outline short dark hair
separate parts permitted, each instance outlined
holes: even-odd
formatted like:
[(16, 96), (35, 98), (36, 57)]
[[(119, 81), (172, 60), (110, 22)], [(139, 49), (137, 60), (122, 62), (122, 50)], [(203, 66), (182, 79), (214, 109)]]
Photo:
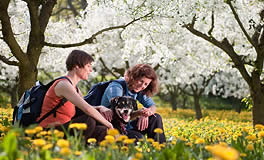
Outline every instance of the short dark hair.
[(152, 80), (148, 86), (141, 92), (144, 94), (148, 96), (151, 96), (157, 93), (159, 89), (158, 84), (158, 77), (154, 70), (150, 65), (146, 64), (138, 64), (134, 66), (133, 67), (128, 69), (125, 74), (126, 81), (129, 89), (132, 89), (132, 87), (136, 80), (137, 80), (144, 77), (148, 78)]
[(67, 71), (71, 71), (75, 66), (79, 66), (78, 67), (82, 68), (87, 64), (93, 62), (94, 60), (91, 55), (90, 55), (84, 51), (80, 50), (73, 50), (68, 56), (66, 60), (66, 65)]

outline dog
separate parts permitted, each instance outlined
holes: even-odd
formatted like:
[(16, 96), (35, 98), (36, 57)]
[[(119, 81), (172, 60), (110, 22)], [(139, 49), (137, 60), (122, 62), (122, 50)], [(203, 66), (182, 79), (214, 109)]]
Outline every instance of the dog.
[(111, 99), (110, 104), (111, 102), (111, 108), (113, 112), (113, 115), (111, 123), (112, 123), (113, 127), (117, 129), (121, 134), (125, 134), (127, 133), (125, 128), (127, 123), (129, 122), (133, 113), (138, 109), (137, 105), (136, 100), (128, 96), (119, 96)]

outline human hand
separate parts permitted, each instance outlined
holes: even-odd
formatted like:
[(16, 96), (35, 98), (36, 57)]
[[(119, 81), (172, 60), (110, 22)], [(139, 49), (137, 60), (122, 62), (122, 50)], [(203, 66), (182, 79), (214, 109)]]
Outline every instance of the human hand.
[(150, 115), (154, 115), (154, 112), (149, 108), (142, 108), (141, 111), (141, 115), (147, 117), (152, 116)]
[(148, 126), (148, 121), (149, 121), (148, 117), (142, 116), (140, 117), (139, 118), (139, 119), (137, 123), (138, 130), (142, 131), (146, 129)]
[(99, 106), (98, 109), (99, 107), (99, 112), (101, 113), (104, 118), (110, 122), (111, 122), (113, 114), (112, 110), (108, 108), (103, 106)]
[(108, 129), (114, 129), (113, 125), (109, 122), (108, 123), (106, 126)]

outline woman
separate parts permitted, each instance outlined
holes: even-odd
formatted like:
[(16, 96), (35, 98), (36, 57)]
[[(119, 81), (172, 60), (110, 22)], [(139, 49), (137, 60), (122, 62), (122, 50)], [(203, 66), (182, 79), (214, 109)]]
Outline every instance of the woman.
[[(127, 127), (128, 131), (128, 137), (133, 138), (140, 138), (147, 133), (148, 138), (152, 138), (157, 141), (158, 139), (160, 143), (166, 142), (164, 132), (158, 136), (154, 131), (155, 128), (161, 128), (163, 131), (163, 124), (162, 119), (160, 115), (156, 113), (156, 109), (155, 104), (150, 97), (151, 96), (158, 92), (158, 79), (156, 74), (154, 70), (150, 65), (144, 64), (138, 64), (131, 68), (126, 71), (125, 76), (126, 77), (119, 79), (126, 82), (126, 88), (123, 89), (122, 85), (117, 82), (113, 82), (109, 84), (105, 91), (100, 104), (106, 107), (110, 106), (110, 101), (113, 97), (120, 96), (129, 96), (139, 101), (144, 107), (137, 112), (138, 118), (130, 123)], [(99, 110), (101, 113), (107, 120), (111, 121), (112, 113), (111, 109), (105, 109)]]
[[(66, 76), (71, 82), (71, 83), (66, 79), (60, 79), (54, 82), (47, 92), (43, 102), (41, 114), (38, 120), (58, 104), (62, 98), (66, 98), (68, 101), (56, 111), (56, 117), (52, 114), (42, 121), (39, 125), (45, 128), (54, 127), (58, 129), (66, 128), (67, 129), (70, 123), (87, 123), (87, 129), (83, 132), (86, 140), (91, 137), (97, 139), (97, 141), (102, 141), (106, 135), (107, 129), (113, 128), (112, 124), (105, 119), (95, 108), (84, 101), (81, 92), (78, 93), (77, 84), (80, 80), (86, 80), (90, 72), (92, 72), (92, 65), (93, 59), (90, 55), (83, 51), (79, 50), (73, 50), (67, 58), (66, 63), (67, 70), (68, 72)], [(75, 113), (75, 106), (81, 109), (85, 114), (79, 117), (72, 119)], [(96, 122), (103, 124), (101, 125), (97, 125)]]

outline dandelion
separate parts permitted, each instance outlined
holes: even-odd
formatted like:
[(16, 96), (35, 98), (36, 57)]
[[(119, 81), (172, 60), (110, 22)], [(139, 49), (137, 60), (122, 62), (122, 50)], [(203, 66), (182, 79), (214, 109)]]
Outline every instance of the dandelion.
[(34, 135), (36, 132), (36, 130), (32, 129), (27, 129), (26, 128), (25, 133), (29, 135)]
[(258, 136), (260, 139), (264, 137), (264, 131), (260, 131), (258, 134)]
[(154, 142), (154, 139), (150, 138), (146, 138), (148, 139), (146, 140), (149, 144), (150, 143)]
[(109, 144), (113, 144), (115, 142), (115, 138), (113, 136), (109, 135), (108, 135), (104, 137), (106, 138), (105, 139)]
[(141, 159), (143, 156), (143, 154), (138, 152), (137, 152), (135, 156), (135, 158)]
[(250, 142), (247, 146), (247, 150), (251, 151), (254, 150), (254, 145), (251, 143)]
[(154, 128), (154, 132), (160, 134), (164, 133), (162, 132), (164, 131), (160, 128), (156, 128), (155, 130)]
[(248, 155), (245, 153), (240, 153), (241, 158), (242, 157), (246, 157)]
[(79, 156), (83, 153), (80, 151), (76, 151), (75, 150), (74, 155)]
[(116, 129), (110, 129), (107, 131), (107, 135), (115, 136), (120, 134), (118, 130)]
[(205, 142), (205, 140), (201, 138), (197, 138), (195, 142), (195, 144), (204, 144)]
[(45, 145), (41, 148), (44, 150), (48, 150), (52, 148), (53, 146), (54, 145), (50, 143)]
[(108, 143), (108, 141), (106, 140), (101, 141), (99, 144), (101, 147), (106, 147)]
[(215, 157), (225, 160), (237, 160), (239, 157), (239, 152), (235, 149), (231, 147), (225, 147), (221, 145), (217, 144), (216, 145), (210, 146), (206, 146), (205, 149), (212, 153)]
[(125, 135), (121, 135), (117, 137), (116, 141), (121, 142), (122, 142), (126, 139), (127, 139), (129, 138)]
[(63, 147), (62, 149), (61, 147), (60, 153), (63, 155), (68, 155), (72, 152), (71, 151), (68, 147)]
[(127, 150), (129, 150), (127, 146), (122, 146), (121, 149), (122, 151), (127, 152), (129, 151)]
[(86, 140), (88, 141), (86, 142), (93, 144), (94, 144), (98, 141), (94, 138), (90, 138)]
[(43, 130), (43, 127), (39, 126), (38, 126), (33, 129), (37, 132), (39, 132)]
[(264, 128), (264, 126), (261, 124), (256, 124), (255, 126), (256, 130), (263, 130)]
[(62, 148), (69, 147), (70, 144), (69, 141), (63, 139), (59, 139), (57, 142), (57, 146), (61, 147)]
[(124, 142), (126, 144), (133, 144), (135, 141), (135, 139), (125, 139)]
[(46, 141), (42, 139), (37, 139), (33, 140), (33, 145), (40, 147), (44, 146), (46, 143)]
[(250, 141), (255, 141), (257, 139), (256, 136), (257, 135), (250, 135), (245, 138)]

